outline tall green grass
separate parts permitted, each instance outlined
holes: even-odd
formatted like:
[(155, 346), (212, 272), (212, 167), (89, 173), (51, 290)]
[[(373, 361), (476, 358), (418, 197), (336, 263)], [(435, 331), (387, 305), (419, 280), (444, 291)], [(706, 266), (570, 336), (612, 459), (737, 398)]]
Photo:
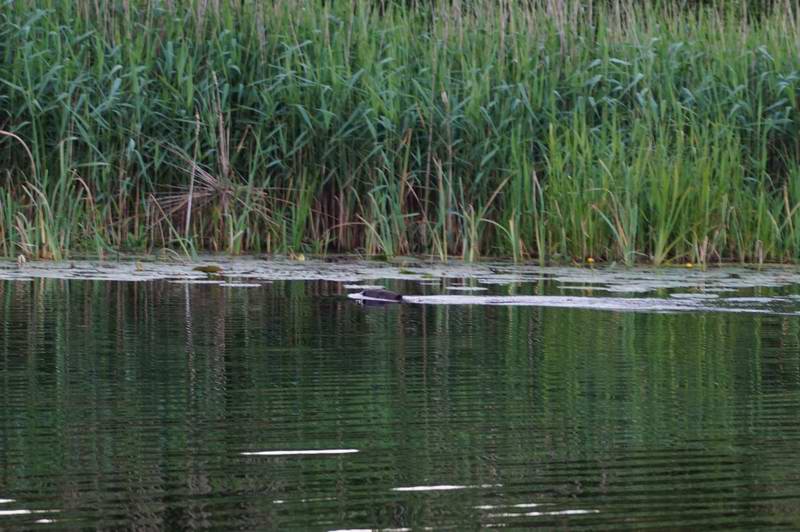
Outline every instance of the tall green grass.
[(800, 13), (788, 0), (755, 17), (744, 2), (720, 2), (689, 8), (680, 0), (588, 2), (575, 0), (408, 2), (308, 1), (243, 2), (142, 0), (67, 2), (55, 0), (0, 0), (0, 254), (59, 258), (69, 254), (171, 248), (186, 252), (353, 252), (390, 255), (411, 253), (472, 259), (488, 255), (568, 261), (588, 257), (626, 262), (796, 261), (800, 255)]

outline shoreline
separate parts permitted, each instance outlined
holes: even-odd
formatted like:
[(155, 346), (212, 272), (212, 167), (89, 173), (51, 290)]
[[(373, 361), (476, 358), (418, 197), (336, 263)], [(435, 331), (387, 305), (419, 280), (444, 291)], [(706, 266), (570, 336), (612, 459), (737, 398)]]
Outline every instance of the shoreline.
[[(568, 264), (543, 266), (534, 262), (518, 263), (500, 260), (489, 260), (471, 263), (458, 260), (445, 262), (431, 261), (418, 257), (403, 257), (393, 261), (378, 261), (349, 256), (324, 259), (311, 256), (303, 260), (294, 260), (284, 256), (255, 256), (201, 255), (193, 259), (160, 260), (153, 257), (129, 257), (118, 259), (101, 259), (91, 258), (56, 261), (32, 261), (20, 266), (11, 259), (0, 259), (0, 279), (36, 276), (59, 278), (79, 278), (86, 272), (100, 273), (99, 277), (111, 280), (118, 274), (120, 280), (134, 279), (143, 280), (182, 278), (189, 280), (213, 277), (260, 278), (267, 280), (331, 280), (343, 282), (358, 282), (381, 279), (423, 281), (473, 280), (490, 284), (494, 281), (571, 280), (589, 279), (596, 283), (624, 283), (632, 279), (667, 279), (672, 284), (666, 287), (690, 286), (696, 281), (716, 280), (726, 277), (737, 279), (743, 276), (776, 281), (782, 284), (791, 279), (800, 283), (800, 264), (780, 264), (746, 265), (732, 263), (687, 267), (683, 265), (668, 266), (608, 264), (578, 265)], [(765, 286), (746, 283), (742, 286)]]
[(347, 297), (354, 302), (359, 302), (358, 291), (370, 288), (386, 288), (403, 294), (403, 302), (416, 305), (569, 308), (618, 312), (721, 312), (800, 316), (800, 293), (793, 293), (800, 285), (800, 268), (781, 266), (756, 269), (739, 266), (705, 269), (601, 267), (547, 267), (494, 262), (485, 264), (443, 263), (386, 264), (369, 261), (328, 262), (311, 259), (304, 261), (206, 256), (195, 262), (87, 261), (35, 262), (18, 267), (12, 263), (0, 263), (0, 294), (26, 290), (38, 281), (42, 289), (63, 286), (63, 281), (144, 284), (148, 290), (161, 290), (168, 286), (188, 290), (227, 290), (242, 293), (285, 289), (285, 282), (300, 282), (315, 286), (312, 291), (326, 297)]
[(619, 261), (608, 261), (595, 259), (563, 261), (551, 260), (542, 262), (534, 258), (515, 260), (510, 256), (484, 256), (471, 261), (455, 256), (443, 260), (431, 255), (406, 255), (391, 257), (344, 253), (312, 254), (278, 253), (274, 254), (256, 253), (231, 254), (207, 252), (190, 256), (182, 255), (173, 250), (156, 254), (143, 254), (123, 252), (98, 255), (75, 253), (58, 260), (24, 257), (23, 266), (19, 266), (20, 256), (0, 256), (0, 265), (16, 263), (17, 267), (24, 268), (30, 265), (67, 264), (74, 262), (110, 264), (116, 263), (171, 264), (201, 265), (205, 263), (248, 261), (261, 261), (301, 265), (305, 263), (348, 264), (366, 264), (382, 267), (414, 268), (428, 266), (441, 266), (454, 265), (479, 267), (484, 266), (507, 268), (518, 267), (595, 269), (599, 270), (612, 269), (632, 270), (637, 269), (675, 269), (698, 270), (736, 268), (751, 270), (789, 268), (800, 268), (800, 260), (781, 262), (741, 262), (732, 258), (704, 263), (697, 263), (685, 261), (667, 261), (657, 265), (650, 261), (637, 261), (629, 264)]

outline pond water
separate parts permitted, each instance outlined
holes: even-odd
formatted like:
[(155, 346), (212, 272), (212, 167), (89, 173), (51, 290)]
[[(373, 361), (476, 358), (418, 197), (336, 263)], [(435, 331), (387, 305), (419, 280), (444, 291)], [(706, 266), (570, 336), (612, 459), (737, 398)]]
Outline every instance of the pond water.
[[(604, 278), (590, 289), (585, 271), (496, 272), (494, 282), (477, 283), (478, 276), (441, 280), (387, 279), (378, 274), (331, 280), (242, 275), (235, 282), (193, 284), (163, 277), (138, 281), (61, 279), (49, 274), (21, 275), (9, 266), (0, 288), (0, 529), (103, 528), (334, 530), (472, 529), (482, 527), (725, 529), (800, 528), (800, 300), (793, 272), (750, 273), (767, 288), (747, 286), (747, 273), (705, 272), (702, 284), (676, 271), (666, 288), (628, 279), (629, 294)], [(552, 297), (564, 304), (481, 304), (479, 300), (363, 306), (348, 298), (347, 282), (376, 284), (419, 296), (488, 297)], [(603, 301), (625, 299), (662, 299), (666, 306), (608, 306)], [(448, 285), (488, 288), (481, 292), (447, 291)]]

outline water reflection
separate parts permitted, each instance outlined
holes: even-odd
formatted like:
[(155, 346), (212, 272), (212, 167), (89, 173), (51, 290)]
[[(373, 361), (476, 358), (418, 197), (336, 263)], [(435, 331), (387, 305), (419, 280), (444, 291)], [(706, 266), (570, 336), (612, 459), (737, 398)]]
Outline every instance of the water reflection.
[(473, 488), (481, 488), (502, 487), (502, 484), (485, 484), (476, 486), (462, 485), (440, 485), (416, 486), (396, 487), (391, 489), (391, 491), (400, 492), (418, 492), (441, 491), (446, 491), (461, 490)]
[(348, 454), (360, 452), (356, 449), (317, 449), (313, 450), (288, 450), (266, 451), (242, 452), (241, 455), (250, 456), (295, 456), (318, 455), (325, 455)]
[[(796, 316), (695, 313), (676, 314), (624, 313), (558, 308), (399, 305), (367, 309), (351, 303), (341, 282), (279, 282), (243, 289), (212, 285), (45, 280), (0, 282), (0, 456), (3, 505), (0, 528), (28, 528), (44, 516), (34, 513), (59, 508), (56, 527), (200, 529), (473, 528), (477, 526), (604, 528), (619, 526), (800, 528), (800, 421), (800, 324)], [(400, 285), (392, 288), (408, 293), (425, 287)], [(242, 456), (258, 452), (315, 454)]]

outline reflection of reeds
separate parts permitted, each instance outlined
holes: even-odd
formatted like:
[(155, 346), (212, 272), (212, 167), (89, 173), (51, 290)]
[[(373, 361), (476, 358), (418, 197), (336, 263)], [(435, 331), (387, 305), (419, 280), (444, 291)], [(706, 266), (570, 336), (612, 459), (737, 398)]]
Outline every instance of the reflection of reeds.
[(67, 251), (145, 250), (165, 246), (191, 253), (200, 249), (230, 251), (360, 251), (377, 254), (429, 253), (439, 257), (496, 255), (568, 260), (586, 256), (623, 262), (687, 260), (703, 263), (724, 258), (755, 261), (795, 259), (800, 253), (800, 100), (799, 15), (791, 3), (747, 17), (730, 1), (690, 9), (675, 1), (594, 3), (577, 1), (404, 3), (338, 2), (190, 2), (192, 9), (146, 0), (118, 2), (55, 2), (42, 11), (40, 3), (26, 0), (6, 5), (0, 15), (0, 108), (0, 168), (5, 169), (0, 195), (0, 254), (59, 257)]

